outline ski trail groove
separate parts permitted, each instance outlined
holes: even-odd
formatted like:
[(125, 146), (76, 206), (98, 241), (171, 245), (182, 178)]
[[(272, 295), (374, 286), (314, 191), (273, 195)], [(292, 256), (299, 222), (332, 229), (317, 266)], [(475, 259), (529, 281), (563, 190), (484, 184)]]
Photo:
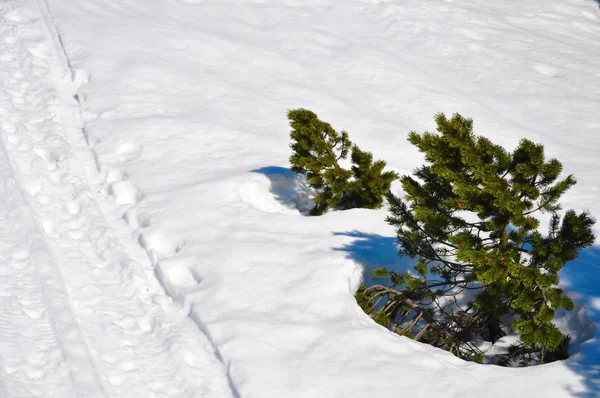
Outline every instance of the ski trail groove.
[[(4, 203), (0, 216), (12, 228), (0, 235), (0, 257), (9, 265), (0, 276), (0, 327), (3, 336), (12, 336), (0, 343), (0, 387), (7, 396), (163, 397), (209, 396), (224, 397), (232, 395), (224, 365), (215, 357), (215, 349), (206, 338), (149, 276), (153, 275), (151, 265), (137, 262), (129, 255), (123, 232), (111, 223), (90, 176), (97, 165), (86, 141), (73, 73), (44, 0), (15, 0), (0, 5), (2, 21), (0, 31), (2, 91), (0, 101), (0, 173), (3, 177), (0, 193)], [(6, 212), (16, 206), (19, 212)]]
[[(156, 271), (156, 276), (162, 290), (171, 297), (182, 304), (186, 313), (188, 313), (190, 318), (212, 347), (215, 357), (222, 363), (226, 370), (227, 383), (234, 398), (240, 398), (240, 394), (230, 372), (230, 364), (226, 363), (221, 354), (218, 347), (214, 342), (207, 328), (197, 314), (189, 309), (189, 303), (181, 302), (178, 290), (173, 287), (163, 273), (157, 257), (152, 247), (144, 244), (144, 234), (140, 233), (140, 243), (144, 250), (152, 266)], [(77, 91), (77, 85), (81, 83), (81, 79), (78, 75), (77, 71), (72, 65), (63, 43), (62, 37), (50, 10), (48, 0), (36, 0), (38, 7), (47, 30), (52, 40), (55, 53), (61, 64), (65, 72), (69, 74), (71, 80), (75, 86), (73, 92)], [(91, 146), (89, 138), (89, 134), (82, 122), (81, 130), (90, 149), (89, 152), (92, 154), (95, 166), (97, 172), (107, 172), (102, 167), (94, 150)], [(80, 118), (82, 119), (82, 109), (81, 96), (77, 93), (73, 96), (78, 105)], [(138, 193), (137, 188), (127, 181), (130, 186), (129, 191)], [(141, 223), (136, 219), (135, 224), (139, 226)], [(137, 200), (133, 200), (133, 206)], [(108, 186), (110, 191), (112, 186)], [(130, 209), (134, 210), (132, 205)], [(121, 174), (119, 170), (117, 174)]]
[(0, 174), (3, 182), (0, 194), (1, 205), (2, 235), (0, 239), (0, 257), (5, 265), (0, 276), (0, 310), (0, 324), (3, 340), (0, 350), (0, 365), (4, 373), (2, 378), (5, 396), (104, 396), (89, 349), (80, 331), (78, 323), (69, 304), (69, 297), (41, 226), (32, 211), (26, 190), (33, 191), (37, 189), (37, 184), (27, 187), (17, 179), (14, 167), (10, 164), (7, 147), (19, 145), (19, 133), (23, 131), (24, 121), (22, 113), (27, 101), (19, 90), (29, 85), (26, 72), (31, 69), (31, 58), (24, 52), (25, 48), (18, 35), (23, 35), (18, 26), (19, 16), (7, 2), (2, 8), (2, 22), (0, 30), (0, 50), (3, 55), (3, 66), (0, 71), (3, 95), (0, 99), (0, 129), (2, 136), (0, 143)]

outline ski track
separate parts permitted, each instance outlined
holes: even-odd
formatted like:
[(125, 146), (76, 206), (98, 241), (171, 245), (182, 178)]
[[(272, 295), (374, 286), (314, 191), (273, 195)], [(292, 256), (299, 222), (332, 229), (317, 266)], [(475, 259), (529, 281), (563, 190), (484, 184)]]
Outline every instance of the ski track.
[[(117, 188), (105, 189), (110, 182), (102, 181), (94, 157), (84, 134), (73, 71), (67, 71), (57, 45), (60, 41), (44, 13), (45, 4), (29, 0), (0, 2), (0, 221), (4, 227), (0, 233), (0, 334), (0, 395), (4, 397), (76, 397), (232, 396), (226, 372), (211, 344), (182, 309), (167, 296), (155, 277), (150, 261), (130, 254), (134, 238), (106, 212), (111, 206), (109, 200), (119, 203), (122, 196)], [(131, 184), (121, 174), (115, 186), (128, 188)], [(126, 196), (128, 203), (139, 200), (139, 194)]]

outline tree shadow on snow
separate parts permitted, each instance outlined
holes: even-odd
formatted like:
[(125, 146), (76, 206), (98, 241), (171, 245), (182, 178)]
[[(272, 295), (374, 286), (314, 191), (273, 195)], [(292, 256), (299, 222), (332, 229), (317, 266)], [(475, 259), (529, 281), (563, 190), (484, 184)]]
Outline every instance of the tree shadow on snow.
[[(573, 397), (600, 397), (600, 340), (595, 338), (596, 325), (600, 324), (600, 247), (594, 247), (581, 252), (578, 259), (568, 263), (561, 272), (561, 280), (566, 287), (567, 293), (574, 301), (576, 305), (575, 310), (564, 314), (561, 321), (560, 311), (557, 316), (559, 322), (563, 322), (572, 333), (573, 342), (571, 348), (573, 355), (564, 362), (572, 371), (583, 378), (586, 391), (568, 391)], [(398, 256), (396, 238), (354, 231), (348, 232), (334, 232), (334, 236), (346, 236), (354, 239), (350, 242), (333, 250), (347, 252), (347, 257), (363, 265), (363, 281), (366, 287), (389, 282), (387, 278), (373, 277), (372, 273), (374, 269), (384, 267), (391, 271), (401, 272), (413, 269), (415, 261), (405, 256)]]
[(368, 287), (378, 284), (387, 284), (387, 278), (375, 277), (372, 274), (374, 269), (384, 267), (391, 271), (402, 272), (408, 270), (412, 270), (415, 263), (416, 262), (405, 256), (398, 256), (398, 249), (395, 237), (388, 237), (380, 235), (353, 231), (349, 232), (334, 232), (334, 236), (346, 236), (354, 239), (353, 241), (333, 250), (346, 252), (348, 258), (353, 260), (363, 265), (363, 284)]
[(580, 252), (577, 260), (566, 264), (560, 274), (561, 278), (567, 288), (567, 294), (576, 302), (576, 308), (572, 320), (581, 331), (581, 336), (577, 336), (580, 341), (576, 348), (578, 352), (571, 356), (566, 363), (574, 372), (584, 378), (586, 391), (582, 392), (571, 391), (574, 397), (600, 397), (600, 341), (595, 337), (596, 325), (600, 324), (600, 247), (593, 247)]
[(314, 196), (314, 192), (308, 185), (304, 176), (298, 174), (292, 171), (288, 168), (277, 166), (267, 166), (261, 168), (250, 170), (250, 172), (262, 174), (270, 180), (271, 186), (270, 190), (274, 198), (283, 205), (289, 208), (295, 208), (305, 215), (314, 207), (314, 203), (312, 199)]

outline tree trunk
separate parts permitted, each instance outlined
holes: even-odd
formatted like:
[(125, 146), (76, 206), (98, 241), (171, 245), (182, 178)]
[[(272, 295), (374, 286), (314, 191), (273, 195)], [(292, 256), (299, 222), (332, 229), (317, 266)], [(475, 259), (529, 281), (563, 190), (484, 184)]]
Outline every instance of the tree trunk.
[(491, 317), (488, 322), (487, 326), (489, 335), (489, 340), (493, 343), (494, 343), (498, 340), (505, 335), (500, 325), (500, 321), (499, 319), (495, 317)]

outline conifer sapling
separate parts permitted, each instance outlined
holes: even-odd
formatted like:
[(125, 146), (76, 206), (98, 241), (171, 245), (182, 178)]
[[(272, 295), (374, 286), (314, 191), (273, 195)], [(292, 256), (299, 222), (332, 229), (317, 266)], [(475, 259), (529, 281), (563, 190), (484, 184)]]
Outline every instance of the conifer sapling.
[[(444, 348), (465, 359), (481, 360), (482, 354), (473, 342), (482, 339), (493, 343), (512, 329), (520, 334), (522, 349), (511, 349), (508, 363), (522, 362), (526, 351), (530, 361), (538, 363), (560, 357), (554, 353), (568, 341), (552, 322), (556, 310), (562, 307), (572, 309), (573, 303), (558, 286), (558, 273), (566, 263), (577, 258), (578, 251), (592, 244), (595, 238), (591, 229), (595, 221), (587, 212), (577, 213), (570, 209), (560, 216), (559, 198), (576, 183), (572, 174), (558, 180), (563, 168), (557, 159), (546, 160), (543, 146), (524, 139), (511, 154), (486, 138), (473, 135), (472, 120), (456, 114), (450, 119), (439, 113), (436, 119), (438, 133), (410, 133), (409, 141), (425, 154), (427, 164), (414, 171), (414, 176), (401, 176), (404, 198), (389, 194), (390, 214), (386, 221), (396, 228), (400, 254), (416, 259), (415, 272), (401, 274), (387, 271), (391, 286), (378, 285), (363, 289), (363, 307), (376, 312), (379, 319), (390, 319), (387, 325), (400, 333), (414, 335), (416, 339)], [(540, 222), (535, 215), (550, 212), (550, 225), (547, 235), (539, 231)]]
[[(364, 208), (376, 208), (381, 207), (385, 193), (389, 191), (391, 183), (398, 177), (396, 173), (392, 171), (383, 172), (386, 162), (380, 160), (373, 162), (373, 157), (371, 153), (363, 151), (351, 142), (346, 131), (337, 132), (330, 124), (319, 120), (316, 114), (306, 109), (297, 109), (288, 111), (288, 117), (292, 130), (290, 134), (292, 141), (290, 145), (293, 151), (290, 160), (292, 171), (305, 175), (310, 186), (316, 190), (315, 207), (311, 212), (312, 215), (321, 215), (329, 208), (346, 209), (359, 207)], [(339, 161), (346, 158), (351, 151), (352, 168), (348, 170), (340, 166)]]

